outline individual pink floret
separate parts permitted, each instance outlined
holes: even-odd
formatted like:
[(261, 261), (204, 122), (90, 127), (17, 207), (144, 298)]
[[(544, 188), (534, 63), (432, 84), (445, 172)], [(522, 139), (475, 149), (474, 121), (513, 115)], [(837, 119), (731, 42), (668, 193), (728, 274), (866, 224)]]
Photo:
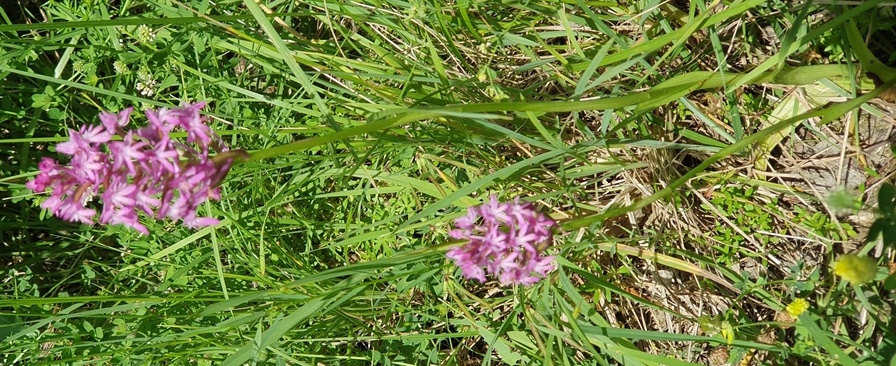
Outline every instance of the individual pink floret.
[(101, 112), (99, 117), (106, 130), (114, 134), (120, 134), (120, 131), (129, 123), (129, 119), (134, 107), (129, 107), (116, 114), (108, 112)]

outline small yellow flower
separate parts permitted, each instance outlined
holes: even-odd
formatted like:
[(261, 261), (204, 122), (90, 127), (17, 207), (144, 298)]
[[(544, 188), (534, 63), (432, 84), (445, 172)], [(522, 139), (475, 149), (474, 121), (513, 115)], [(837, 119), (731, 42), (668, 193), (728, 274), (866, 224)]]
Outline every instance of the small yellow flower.
[(873, 259), (850, 254), (843, 254), (833, 265), (833, 270), (834, 274), (839, 276), (853, 285), (863, 284), (871, 281), (874, 279), (877, 269), (876, 263)]
[(802, 313), (809, 309), (810, 305), (808, 301), (802, 298), (797, 298), (785, 307), (785, 309), (789, 315), (793, 318), (797, 318)]

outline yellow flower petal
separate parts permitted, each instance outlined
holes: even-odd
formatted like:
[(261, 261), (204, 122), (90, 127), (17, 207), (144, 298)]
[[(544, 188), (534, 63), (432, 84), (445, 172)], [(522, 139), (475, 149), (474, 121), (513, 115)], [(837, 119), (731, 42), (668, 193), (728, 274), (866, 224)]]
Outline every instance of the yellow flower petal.
[(810, 305), (808, 301), (802, 298), (797, 298), (792, 302), (784, 308), (791, 317), (796, 318), (804, 312), (809, 309)]
[(874, 279), (877, 269), (876, 263), (873, 259), (850, 254), (843, 254), (833, 265), (833, 270), (834, 274), (839, 276), (853, 285), (863, 284), (871, 281)]

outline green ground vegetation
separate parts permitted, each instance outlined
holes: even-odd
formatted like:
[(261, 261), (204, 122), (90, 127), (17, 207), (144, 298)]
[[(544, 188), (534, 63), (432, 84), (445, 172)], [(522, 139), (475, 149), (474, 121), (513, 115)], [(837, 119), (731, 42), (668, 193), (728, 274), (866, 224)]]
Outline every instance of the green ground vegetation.
[[(257, 1), (160, 0), (31, 0), (0, 2), (0, 364), (5, 365), (370, 365), (710, 365), (791, 364), (893, 365), (896, 349), (894, 257), (896, 189), (886, 185), (893, 176), (894, 26), (893, 6), (882, 1), (456, 0)], [(42, 197), (24, 188), (42, 157), (52, 156), (69, 129), (96, 122), (99, 111), (169, 107), (207, 100), (211, 126), (230, 146), (253, 152), (252, 159), (235, 166), (222, 186), (222, 200), (203, 205), (204, 214), (222, 219), (222, 224), (194, 231), (169, 222), (151, 222), (146, 237), (128, 228), (78, 225), (57, 220), (39, 207)], [(560, 223), (549, 253), (558, 257), (558, 269), (532, 287), (506, 287), (466, 280), (445, 256), (452, 221), (491, 195), (527, 200)], [(845, 252), (872, 260), (873, 280), (852, 283), (840, 278), (866, 278), (832, 264)]]

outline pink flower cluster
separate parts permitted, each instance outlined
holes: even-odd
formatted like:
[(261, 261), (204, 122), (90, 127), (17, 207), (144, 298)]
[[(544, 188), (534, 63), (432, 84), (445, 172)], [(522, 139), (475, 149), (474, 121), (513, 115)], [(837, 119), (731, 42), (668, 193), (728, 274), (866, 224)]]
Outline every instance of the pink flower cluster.
[[(208, 199), (220, 200), (220, 190), (216, 187), (228, 171), (234, 159), (227, 158), (216, 161), (208, 156), (210, 146), (223, 147), (219, 137), (212, 132), (200, 110), (205, 106), (204, 102), (173, 109), (146, 110), (149, 125), (136, 129), (126, 130), (133, 108), (128, 108), (116, 114), (103, 112), (99, 115), (102, 125), (84, 125), (77, 131), (69, 129), (69, 140), (56, 145), (57, 152), (70, 156), (72, 161), (66, 167), (49, 158), (43, 158), (39, 165), (40, 172), (35, 179), (27, 182), (26, 187), (38, 193), (51, 189), (51, 196), (40, 205), (63, 220), (92, 225), (97, 218), (96, 206), (90, 202), (99, 197), (103, 202), (97, 221), (102, 224), (121, 224), (148, 235), (148, 229), (138, 221), (138, 210), (160, 219), (182, 220), (186, 226), (195, 228), (217, 224), (219, 220), (197, 216), (197, 207)], [(173, 140), (169, 134), (177, 128), (187, 131), (186, 143)]]
[(542, 255), (544, 250), (552, 240), (552, 228), (555, 222), (534, 210), (530, 203), (520, 203), (518, 198), (511, 202), (499, 203), (493, 195), (488, 202), (482, 205), (468, 208), (468, 214), (455, 221), (456, 229), (450, 231), (449, 236), (455, 239), (469, 240), (466, 244), (449, 250), (445, 256), (454, 260), (466, 278), (486, 282), (486, 275), (496, 277), (502, 285), (520, 284), (529, 285), (536, 283), (555, 268), (554, 257)]

